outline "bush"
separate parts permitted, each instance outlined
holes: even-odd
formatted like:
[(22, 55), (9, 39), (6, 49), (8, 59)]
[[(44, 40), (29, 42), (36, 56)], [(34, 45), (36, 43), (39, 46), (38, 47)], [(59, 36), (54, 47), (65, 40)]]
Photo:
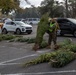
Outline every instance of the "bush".
[(25, 38), (22, 37), (18, 38), (15, 40), (18, 42), (26, 42), (30, 39), (29, 38)]
[(58, 51), (55, 56), (52, 56), (54, 57), (50, 59), (50, 64), (51, 62), (52, 67), (63, 67), (64, 66), (70, 62), (75, 59), (75, 56), (73, 52), (69, 51)]
[(72, 44), (72, 43), (71, 39), (65, 39), (64, 41), (59, 44), (60, 48), (66, 48)]
[(6, 40), (10, 40), (16, 38), (15, 36), (11, 35), (3, 35), (3, 39)]
[(39, 56), (39, 57), (28, 62), (23, 65), (25, 67), (30, 65), (41, 64), (39, 63), (49, 62), (52, 66), (53, 67), (62, 67), (69, 63), (75, 59), (75, 55), (74, 52), (68, 51), (64, 50), (66, 51), (59, 50), (58, 51), (44, 54)]
[(28, 62), (23, 65), (25, 67), (30, 65), (41, 64), (39, 63), (49, 62), (52, 55), (50, 54), (52, 53), (47, 53), (45, 54), (39, 56), (39, 57)]
[(11, 39), (11, 40), (8, 41), (10, 42), (15, 42), (15, 39)]
[(73, 52), (76, 52), (76, 44), (73, 44), (69, 46), (69, 50)]
[(28, 38), (30, 39), (26, 42), (29, 44), (30, 43), (35, 43), (35, 40), (37, 39), (33, 38)]
[(6, 34), (8, 35), (0, 35), (0, 39), (3, 40), (10, 40), (16, 38), (14, 35), (10, 35)]

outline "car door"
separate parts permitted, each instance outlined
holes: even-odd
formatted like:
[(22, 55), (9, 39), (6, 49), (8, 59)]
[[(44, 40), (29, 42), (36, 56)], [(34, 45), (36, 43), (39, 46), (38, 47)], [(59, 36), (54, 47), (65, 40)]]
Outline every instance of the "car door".
[(62, 19), (58, 20), (59, 25), (62, 33), (64, 34), (68, 34), (71, 33), (71, 23), (70, 25), (71, 22), (69, 20), (65, 19)]
[(11, 22), (11, 26), (10, 27), (11, 31), (15, 31), (16, 29), (16, 24), (13, 22)]
[(10, 31), (15, 31), (16, 26), (14, 22), (7, 22), (6, 25), (7, 30)]

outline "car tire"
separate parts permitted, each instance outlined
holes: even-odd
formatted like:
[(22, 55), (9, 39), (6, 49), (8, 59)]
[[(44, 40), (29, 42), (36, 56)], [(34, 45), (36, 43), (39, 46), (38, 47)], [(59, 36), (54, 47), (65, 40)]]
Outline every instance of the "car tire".
[(16, 34), (19, 35), (21, 34), (21, 30), (20, 29), (16, 29)]
[(76, 37), (76, 29), (73, 33), (73, 36)]
[(5, 28), (2, 30), (2, 34), (7, 34), (8, 33), (6, 29)]

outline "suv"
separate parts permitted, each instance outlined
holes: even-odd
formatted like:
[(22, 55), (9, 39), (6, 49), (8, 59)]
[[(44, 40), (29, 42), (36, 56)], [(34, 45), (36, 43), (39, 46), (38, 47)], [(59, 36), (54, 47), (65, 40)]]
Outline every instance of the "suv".
[(39, 23), (40, 19), (38, 18), (26, 18), (26, 21), (25, 22), (32, 25), (37, 25)]
[(72, 34), (75, 38), (76, 36), (76, 20), (71, 18), (58, 18), (57, 21), (60, 27), (60, 31), (61, 29), (60, 34), (61, 35), (68, 34)]
[(19, 21), (8, 21), (10, 22), (5, 22), (3, 26), (2, 31), (3, 34), (7, 34), (9, 32), (15, 32), (17, 34), (26, 33), (31, 34), (32, 30), (32, 26), (24, 23), (25, 22)]

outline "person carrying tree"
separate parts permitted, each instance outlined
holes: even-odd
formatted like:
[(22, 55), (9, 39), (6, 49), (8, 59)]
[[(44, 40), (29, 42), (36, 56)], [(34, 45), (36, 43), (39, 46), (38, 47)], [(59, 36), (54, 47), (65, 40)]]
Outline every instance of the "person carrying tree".
[(49, 35), (48, 44), (47, 48), (51, 48), (51, 44), (53, 40), (54, 45), (54, 49), (58, 49), (59, 46), (57, 44), (57, 30), (59, 30), (60, 29), (58, 24), (57, 21), (53, 18), (49, 18), (49, 23), (48, 24), (49, 28), (47, 32)]

